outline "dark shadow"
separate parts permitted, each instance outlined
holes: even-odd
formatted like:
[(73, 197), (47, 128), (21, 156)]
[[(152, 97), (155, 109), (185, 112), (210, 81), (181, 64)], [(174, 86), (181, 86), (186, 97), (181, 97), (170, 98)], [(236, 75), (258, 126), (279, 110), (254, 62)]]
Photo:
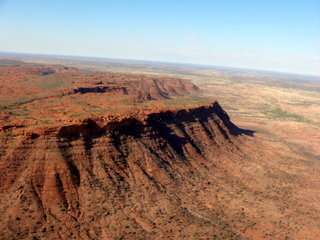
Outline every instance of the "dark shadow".
[(201, 150), (200, 149), (196, 144), (190, 137), (188, 133), (186, 132), (185, 127), (180, 121), (176, 121), (176, 123), (179, 128), (182, 132), (184, 136), (185, 142), (189, 142), (196, 151), (197, 153), (201, 154)]
[(245, 129), (238, 128), (237, 126), (230, 122), (232, 125), (231, 127), (229, 123), (228, 125), (230, 126), (228, 126), (229, 130), (232, 135), (237, 137), (242, 135), (246, 135), (252, 137), (254, 137), (254, 134), (256, 131)]
[(221, 118), (223, 121), (225, 125), (229, 129), (230, 133), (234, 136), (238, 136), (245, 135), (253, 137), (256, 131), (251, 130), (247, 129), (243, 129), (238, 127), (229, 120), (230, 119)]
[(80, 182), (80, 172), (76, 164), (72, 158), (72, 154), (70, 151), (70, 147), (72, 147), (71, 142), (80, 138), (84, 139), (83, 140), (85, 149), (90, 165), (92, 164), (92, 152), (91, 150), (93, 146), (93, 138), (97, 138), (102, 136), (103, 132), (99, 126), (93, 120), (89, 119), (83, 123), (79, 125), (77, 124), (69, 126), (62, 127), (58, 133), (58, 146), (59, 150), (65, 161), (71, 174), (73, 183), (79, 188)]
[(72, 161), (66, 161), (67, 164), (71, 174), (73, 183), (78, 187), (80, 186), (80, 173), (78, 169), (74, 164)]
[(91, 138), (97, 138), (102, 136), (104, 131), (98, 126), (96, 122), (90, 119), (89, 119), (81, 124), (77, 124), (63, 127), (59, 130), (58, 134), (58, 138), (63, 138), (69, 140), (76, 140), (82, 137), (86, 138), (86, 145), (90, 145), (91, 143)]
[(159, 133), (168, 143), (179, 155), (183, 155), (184, 153), (183, 148), (187, 141), (186, 139), (178, 136), (174, 134), (172, 129), (167, 126), (168, 123), (167, 122), (165, 123), (154, 123), (150, 125), (153, 126), (154, 126)]
[(256, 131), (244, 129), (240, 129), (239, 127), (239, 129), (241, 133), (242, 134), (253, 137), (255, 132), (256, 132)]

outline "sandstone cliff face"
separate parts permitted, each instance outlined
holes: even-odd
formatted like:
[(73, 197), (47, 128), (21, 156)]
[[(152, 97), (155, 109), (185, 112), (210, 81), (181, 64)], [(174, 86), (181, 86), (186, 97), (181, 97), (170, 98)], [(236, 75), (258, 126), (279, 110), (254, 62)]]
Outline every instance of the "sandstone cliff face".
[(72, 67), (31, 65), (18, 62), (4, 65), (0, 63), (0, 235), (0, 239), (176, 239), (216, 238), (241, 239), (239, 231), (230, 225), (229, 220), (239, 216), (223, 214), (222, 203), (217, 194), (221, 189), (221, 180), (233, 191), (240, 191), (240, 185), (234, 186), (235, 178), (223, 162), (227, 159), (231, 162), (243, 153), (241, 142), (247, 137), (235, 126), (217, 102), (209, 99), (191, 99), (184, 96), (200, 92), (198, 88), (187, 80), (171, 78), (155, 78), (133, 75), (82, 72)]
[(43, 238), (48, 239), (117, 239), (155, 239), (185, 236), (193, 237), (197, 236), (210, 237), (217, 236), (233, 239), (241, 238), (215, 212), (205, 212), (199, 215), (202, 190), (214, 184), (215, 172), (217, 168), (219, 156), (238, 152), (237, 144), (241, 138), (241, 131), (231, 123), (228, 116), (215, 101), (212, 105), (191, 109), (170, 110), (151, 113), (141, 118), (124, 117), (118, 120), (86, 119), (74, 124), (56, 128), (51, 131), (34, 133), (30, 132), (24, 135), (8, 135), (2, 138), (3, 146), (0, 165), (1, 176), (0, 197), (1, 213), (0, 226), (0, 238), (7, 239)]

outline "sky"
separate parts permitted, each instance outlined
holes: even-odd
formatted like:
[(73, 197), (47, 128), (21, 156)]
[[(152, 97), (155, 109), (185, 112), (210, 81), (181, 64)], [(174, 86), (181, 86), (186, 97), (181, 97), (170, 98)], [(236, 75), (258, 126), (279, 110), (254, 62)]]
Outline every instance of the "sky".
[(95, 57), (145, 60), (197, 64), (267, 70), (316, 75), (320, 75), (320, 0), (160, 0), (30, 0), (0, 0), (0, 52), (30, 53)]

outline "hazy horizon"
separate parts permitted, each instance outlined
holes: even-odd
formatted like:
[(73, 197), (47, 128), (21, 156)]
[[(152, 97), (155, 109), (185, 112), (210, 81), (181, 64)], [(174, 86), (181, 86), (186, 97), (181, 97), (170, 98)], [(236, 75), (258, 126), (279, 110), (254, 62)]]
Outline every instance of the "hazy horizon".
[(85, 57), (113, 58), (221, 66), (304, 74), (311, 75), (320, 75), (320, 32), (318, 24), (320, 20), (320, 1), (309, 0), (303, 1), (271, 1), (265, 2), (244, 0), (223, 2), (219, 1), (165, 1), (157, 2), (142, 0), (133, 2), (124, 0), (115, 2), (98, 0), (89, 2), (69, 1), (45, 1), (33, 0), (25, 2), (14, 0), (2, 0), (0, 4), (0, 30), (1, 36), (0, 51), (39, 54), (48, 54)]
[(264, 1), (241, 0), (219, 1), (209, 0), (191, 1), (163, 1), (159, 2), (142, 0), (136, 1), (123, 0), (118, 2), (97, 0), (88, 2), (71, 1), (48, 1), (32, 0), (28, 1), (8, 0), (1, 0), (0, 5), (0, 52), (8, 52), (104, 58), (178, 63), (251, 69), (311, 75), (320, 75), (320, 0)]
[(118, 58), (99, 57), (85, 56), (58, 55), (52, 54), (26, 53), (10, 52), (0, 52), (0, 59), (20, 60), (20, 58), (28, 57), (33, 58), (31, 57), (38, 58), (55, 58), (57, 59), (62, 58), (67, 61), (74, 59), (78, 61), (86, 59), (90, 60), (107, 61), (110, 63), (126, 63), (124, 62), (140, 63), (149, 65), (153, 64), (158, 65), (162, 64), (179, 67), (178, 66), (199, 68), (210, 69), (222, 70), (241, 71), (250, 71), (260, 73), (286, 75), (301, 76), (314, 78), (320, 82), (320, 75), (299, 73), (289, 72), (285, 72), (273, 70), (243, 68), (239, 67), (226, 66), (210, 65), (189, 63), (175, 62), (171, 62), (151, 60), (132, 59)]

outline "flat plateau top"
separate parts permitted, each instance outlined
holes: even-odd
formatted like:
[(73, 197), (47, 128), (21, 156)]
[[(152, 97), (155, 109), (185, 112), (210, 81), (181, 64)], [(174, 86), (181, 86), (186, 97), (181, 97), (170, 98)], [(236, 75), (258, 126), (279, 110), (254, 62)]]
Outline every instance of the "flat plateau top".
[(58, 65), (42, 65), (28, 64), (18, 61), (1, 61), (0, 66), (0, 124), (5, 125), (9, 123), (13, 125), (42, 125), (75, 121), (79, 119), (114, 116), (135, 116), (168, 110), (187, 109), (211, 104), (214, 100), (194, 98), (199, 91), (198, 87), (186, 80), (168, 77), (156, 78), (137, 75), (85, 72), (79, 71), (75, 68)]

